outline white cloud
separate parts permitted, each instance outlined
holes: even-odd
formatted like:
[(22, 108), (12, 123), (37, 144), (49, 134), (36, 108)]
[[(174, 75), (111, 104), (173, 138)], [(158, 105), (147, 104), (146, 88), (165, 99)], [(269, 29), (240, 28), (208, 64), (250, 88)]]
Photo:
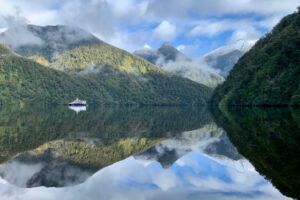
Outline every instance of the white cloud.
[(176, 36), (176, 26), (167, 21), (163, 21), (154, 29), (153, 34), (154, 37), (163, 41), (172, 41)]
[(282, 17), (281, 15), (273, 15), (263, 20), (257, 22), (259, 26), (263, 27), (269, 30), (270, 30), (279, 22)]
[[(270, 21), (256, 21), (247, 19), (237, 20), (230, 20), (224, 19), (226, 20), (205, 20), (199, 21), (195, 24), (198, 24), (192, 28), (187, 34), (188, 37), (206, 36), (207, 37), (216, 37), (225, 32), (231, 32), (231, 36), (228, 41), (228, 43), (234, 43), (240, 40), (248, 41), (248, 42), (257, 40), (261, 37), (262, 33), (260, 29), (258, 28), (263, 28), (267, 29), (273, 27), (267, 24)], [(272, 22), (275, 26), (274, 22), (275, 22), (277, 18), (275, 20), (275, 17)]]
[(258, 39), (261, 35), (261, 33), (254, 28), (252, 27), (245, 27), (247, 28), (243, 28), (235, 30), (232, 35), (229, 41), (229, 43), (233, 43), (241, 40), (248, 41), (254, 41), (258, 40)]
[[(147, 11), (153, 15), (165, 18), (176, 18), (189, 17), (190, 15), (203, 16), (220, 16), (228, 14), (238, 14), (253, 13), (261, 15), (267, 15), (276, 13), (279, 14), (286, 14), (294, 11), (299, 4), (299, 0), (291, 0), (287, 1), (277, 0), (240, 0), (236, 1), (230, 0), (209, 0), (211, 1), (203, 0), (189, 0), (185, 1), (179, 0), (166, 0), (162, 1), (158, 0), (151, 0)], [(169, 8), (168, 9), (167, 13), (165, 8)]]
[(152, 49), (152, 48), (149, 44), (145, 43), (143, 47), (143, 48), (148, 49)]
[(234, 28), (230, 22), (226, 21), (218, 21), (202, 20), (204, 21), (199, 21), (196, 26), (192, 28), (192, 30), (187, 34), (190, 36), (196, 36), (201, 35), (210, 36), (214, 36), (220, 33)]
[(175, 48), (180, 51), (184, 51), (186, 49), (186, 45), (179, 45)]
[(208, 37), (216, 36), (224, 32), (229, 31), (236, 31), (241, 29), (243, 30), (247, 29), (252, 31), (257, 25), (261, 25), (256, 22), (257, 21), (245, 19), (239, 20), (232, 20), (225, 19), (221, 20), (201, 20), (197, 22), (195, 22), (196, 24), (187, 34), (187, 36), (193, 37), (198, 36), (210, 36)]
[(160, 166), (157, 162), (153, 162), (147, 165), (130, 157), (122, 161), (116, 163), (97, 172), (86, 181), (84, 183), (74, 186), (60, 188), (50, 187), (20, 188), (12, 186), (1, 178), (0, 194), (2, 198), (15, 200), (18, 199), (41, 199), (46, 198), (50, 200), (54, 199), (58, 199), (63, 196), (66, 199), (83, 199), (88, 196), (91, 199), (105, 199), (112, 200), (123, 199), (127, 200), (134, 199), (192, 199), (254, 199), (258, 200), (279, 199), (289, 199), (281, 194), (271, 183), (254, 170), (253, 166), (248, 162), (240, 162), (245, 160), (240, 160), (236, 161), (210, 157), (200, 152), (192, 152), (178, 159), (172, 167), (165, 169)]
[(0, 33), (5, 32), (7, 29), (8, 28), (0, 28)]
[[(244, 21), (238, 18), (225, 21), (227, 15), (232, 16), (242, 14), (258, 15), (263, 18), (255, 18), (248, 20), (258, 22), (255, 24), (248, 24), (252, 26), (261, 26), (269, 30), (285, 15), (294, 11), (299, 4), (299, 0), (290, 0), (286, 1), (278, 0), (241, 0), (237, 1), (227, 0), (188, 0), (184, 1), (180, 0), (105, 0), (42, 0), (44, 1), (36, 0), (27, 1), (17, 0), (0, 0), (0, 28), (7, 28), (1, 16), (14, 14), (16, 6), (20, 8), (22, 14), (30, 23), (40, 25), (53, 25), (62, 24), (76, 26), (80, 27), (98, 36), (102, 39), (119, 47), (131, 51), (145, 43), (149, 43), (153, 46), (158, 46), (161, 41), (176, 41), (178, 37), (186, 35), (196, 37), (200, 35), (204, 35), (212, 37), (217, 36), (221, 32), (228, 30), (235, 32), (239, 31), (236, 21), (245, 22), (247, 17), (244, 16)], [(159, 24), (154, 31), (153, 24)], [(147, 35), (137, 37), (141, 33)], [(189, 38), (193, 43), (195, 38)], [(234, 23), (232, 28), (230, 27), (232, 22)], [(242, 30), (247, 30), (243, 26)]]

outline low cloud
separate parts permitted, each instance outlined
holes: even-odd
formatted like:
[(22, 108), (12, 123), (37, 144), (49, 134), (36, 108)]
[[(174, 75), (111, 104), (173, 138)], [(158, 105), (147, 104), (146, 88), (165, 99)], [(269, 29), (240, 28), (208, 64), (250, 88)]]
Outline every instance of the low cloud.
[(176, 36), (176, 26), (167, 21), (163, 21), (154, 29), (153, 34), (154, 38), (156, 38), (162, 41), (172, 41)]
[(262, 34), (254, 28), (249, 26), (250, 27), (241, 28), (234, 31), (231, 36), (229, 40), (229, 43), (233, 43), (242, 40), (250, 42), (253, 41), (257, 41)]
[(103, 65), (91, 65), (87, 67), (83, 70), (77, 73), (79, 75), (83, 75), (81, 76), (92, 74), (96, 74), (101, 72), (104, 67)]
[(29, 22), (24, 16), (23, 18), (21, 11), (19, 7), (15, 7), (15, 13), (12, 15), (7, 15), (1, 16), (2, 19), (5, 23), (7, 28), (3, 28), (8, 30), (0, 36), (0, 43), (3, 43), (8, 45), (12, 47), (12, 48), (16, 48), (23, 45), (39, 45), (43, 43), (40, 38), (37, 37), (30, 32), (27, 27), (27, 23)]
[(27, 26), (26, 25), (22, 25), (22, 26), (13, 27), (9, 29), (1, 35), (0, 36), (0, 43), (4, 43), (13, 48), (17, 48), (24, 45), (39, 45), (43, 44), (43, 41), (38, 37), (32, 34), (33, 33), (29, 31)]

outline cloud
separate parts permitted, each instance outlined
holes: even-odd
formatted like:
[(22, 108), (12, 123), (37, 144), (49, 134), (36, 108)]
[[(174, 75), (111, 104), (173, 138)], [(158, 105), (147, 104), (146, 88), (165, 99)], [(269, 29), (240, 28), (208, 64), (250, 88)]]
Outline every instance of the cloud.
[(188, 36), (197, 36), (202, 35), (209, 36), (211, 37), (226, 31), (229, 30), (233, 29), (235, 26), (228, 21), (224, 20), (225, 21), (218, 21), (202, 20), (204, 21), (199, 21), (196, 26), (192, 28), (192, 29), (188, 34)]
[[(294, 11), (299, 4), (299, 0), (291, 0), (287, 1), (277, 0), (241, 0), (237, 1), (227, 0), (212, 0), (208, 1), (204, 0), (189, 0), (185, 1), (177, 0), (166, 0), (162, 1), (158, 0), (151, 0), (148, 7), (148, 12), (156, 16), (164, 18), (188, 18), (192, 16), (219, 16), (231, 14), (238, 14), (253, 13), (261, 15), (267, 15), (276, 13), (279, 14), (284, 14), (289, 13)], [(166, 8), (169, 10), (166, 13)]]
[(163, 21), (154, 29), (153, 34), (153, 36), (158, 39), (164, 41), (170, 41), (176, 37), (176, 26), (167, 21)]
[[(124, 30), (119, 30), (112, 36), (114, 37), (105, 38), (105, 41), (113, 45), (126, 50), (132, 52), (144, 45), (146, 43), (148, 43), (152, 35), (151, 31), (139, 30), (133, 32)], [(98, 37), (102, 38), (101, 36)]]
[(59, 198), (63, 196), (66, 199), (73, 199), (77, 200), (86, 198), (87, 196), (91, 199), (106, 199), (111, 200), (116, 199), (172, 199), (176, 200), (183, 199), (247, 199), (265, 200), (272, 199), (289, 199), (281, 194), (271, 183), (254, 170), (254, 167), (244, 159), (236, 161), (210, 157), (200, 152), (192, 152), (178, 159), (169, 169), (164, 169), (155, 161), (146, 165), (132, 157), (116, 163), (99, 171), (83, 183), (75, 186), (61, 188), (49, 187), (51, 188), (41, 187), (21, 189), (13, 186), (7, 183), (0, 178), (1, 187), (0, 188), (0, 196), (5, 199), (22, 199), (29, 200), (46, 198), (50, 200)]
[[(225, 0), (212, 0), (208, 1), (202, 0), (166, 0), (162, 1), (158, 0), (69, 0), (62, 1), (58, 0), (31, 0), (31, 2), (19, 0), (0, 0), (0, 13), (5, 16), (15, 14), (15, 6), (19, 7), (21, 12), (21, 16), (27, 19), (29, 23), (40, 25), (55, 25), (60, 24), (80, 27), (98, 36), (105, 41), (129, 51), (133, 51), (146, 42), (155, 47), (159, 46), (161, 41), (168, 41), (177, 45), (181, 44), (194, 43), (199, 36), (206, 36), (212, 39), (211, 43), (218, 41), (215, 37), (219, 37), (219, 34), (225, 31), (230, 31), (236, 35), (238, 30), (238, 22), (253, 21), (248, 25), (257, 29), (257, 26), (263, 27), (269, 30), (285, 15), (294, 11), (299, 4), (299, 0), (291, 0), (287, 1), (277, 0), (241, 0), (237, 1)], [(0, 29), (7, 28), (7, 25), (0, 16)], [(215, 47), (223, 45), (216, 42)], [(231, 23), (233, 23), (233, 27), (230, 29)], [(249, 29), (243, 28), (243, 30), (251, 30)], [(197, 51), (196, 48), (192, 54)]]
[(105, 1), (87, 1), (76, 0), (72, 1), (68, 1), (59, 9), (58, 13), (62, 18), (61, 20), (66, 24), (74, 26), (78, 26), (83, 28), (91, 32), (96, 32), (101, 35), (106, 36), (113, 35), (114, 31), (112, 24), (114, 24), (114, 19), (112, 16), (112, 12), (107, 2)]
[(25, 164), (21, 162), (17, 161), (11, 161), (3, 165), (2, 163), (0, 166), (0, 173), (2, 177), (10, 183), (14, 184), (20, 187), (26, 187), (27, 185), (28, 180), (36, 173), (40, 171), (42, 168), (42, 164), (38, 163), (30, 164)]
[(43, 41), (39, 38), (32, 34), (32, 32), (30, 32), (26, 26), (22, 25), (22, 26), (13, 27), (9, 29), (7, 30), (9, 31), (4, 32), (4, 34), (0, 36), (0, 43), (3, 43), (8, 45), (12, 47), (12, 48), (16, 48), (21, 46), (24, 45), (39, 45), (43, 44)]
[(257, 22), (253, 20), (249, 19), (241, 19), (243, 20), (235, 19), (236, 20), (228, 19), (219, 20), (202, 20), (198, 21), (194, 27), (187, 33), (187, 36), (191, 37), (200, 36), (206, 36), (211, 37), (216, 36), (223, 33), (227, 31), (234, 31), (242, 29), (254, 29), (259, 25), (263, 26), (265, 24), (260, 24)]
[(250, 41), (257, 41), (261, 34), (259, 31), (254, 28), (250, 26), (250, 27), (241, 28), (234, 31), (230, 38), (229, 43), (234, 43), (241, 40), (249, 42)]
[(20, 7), (14, 7), (15, 11), (15, 13), (11, 15), (3, 15), (2, 18), (5, 22), (7, 27), (9, 28), (13, 27), (20, 26), (24, 25), (28, 23), (28, 20), (24, 17), (22, 16)]
[(197, 40), (190, 41), (187, 43), (178, 45), (176, 48), (180, 51), (186, 55), (193, 57), (193, 56), (197, 56), (199, 55), (193, 53), (195, 52), (202, 47), (202, 44), (200, 40), (196, 39)]
[[(217, 37), (226, 32), (230, 33), (230, 36), (227, 42), (229, 44), (235, 43), (241, 40), (248, 42), (254, 42), (258, 40), (263, 34), (262, 29), (269, 29), (271, 26), (267, 23), (270, 21), (256, 21), (252, 19), (245, 19), (239, 20), (225, 19), (223, 20), (201, 20), (187, 33), (187, 37), (191, 38), (193, 37), (204, 36), (212, 39)], [(274, 25), (276, 20), (274, 17), (272, 22)]]

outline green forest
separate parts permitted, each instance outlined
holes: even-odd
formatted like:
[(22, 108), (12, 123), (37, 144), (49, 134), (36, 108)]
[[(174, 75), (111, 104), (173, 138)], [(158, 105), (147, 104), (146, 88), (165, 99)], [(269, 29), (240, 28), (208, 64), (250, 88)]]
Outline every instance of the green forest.
[[(18, 55), (12, 52), (6, 47), (2, 45), (0, 47), (1, 54), (0, 61), (0, 100), (1, 104), (10, 103), (18, 104), (39, 102), (61, 104), (66, 104), (78, 97), (85, 99), (91, 104), (129, 104), (152, 105), (194, 105), (192, 104), (205, 105), (211, 93), (211, 89), (203, 85), (198, 84), (192, 81), (169, 74), (162, 71), (143, 60), (135, 58), (127, 53), (120, 53), (119, 57), (126, 57), (118, 64), (114, 63), (108, 64), (113, 60), (108, 61), (102, 66), (100, 71), (85, 74), (77, 73), (68, 73), (41, 65), (27, 58)], [(75, 58), (81, 59), (81, 54)], [(91, 56), (97, 57), (97, 53)], [(73, 59), (70, 66), (72, 68)], [(107, 51), (109, 56), (111, 52)], [(92, 63), (93, 59), (88, 62)]]

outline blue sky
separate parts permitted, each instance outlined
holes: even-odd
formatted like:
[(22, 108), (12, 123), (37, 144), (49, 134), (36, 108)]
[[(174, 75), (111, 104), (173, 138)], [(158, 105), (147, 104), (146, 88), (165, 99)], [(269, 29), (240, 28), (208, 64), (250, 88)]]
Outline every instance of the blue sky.
[(158, 48), (163, 42), (169, 42), (183, 52), (191, 57), (197, 57), (221, 46), (241, 40), (250, 41), (255, 41), (267, 32), (284, 16), (295, 11), (300, 4), (299, 0), (194, 0), (63, 0), (25, 0), (0, 0), (0, 30), (5, 30), (6, 28), (25, 22), (40, 25), (54, 25), (61, 24), (81, 27), (93, 33), (103, 40), (118, 47), (131, 52), (142, 47), (146, 44), (154, 48)]

